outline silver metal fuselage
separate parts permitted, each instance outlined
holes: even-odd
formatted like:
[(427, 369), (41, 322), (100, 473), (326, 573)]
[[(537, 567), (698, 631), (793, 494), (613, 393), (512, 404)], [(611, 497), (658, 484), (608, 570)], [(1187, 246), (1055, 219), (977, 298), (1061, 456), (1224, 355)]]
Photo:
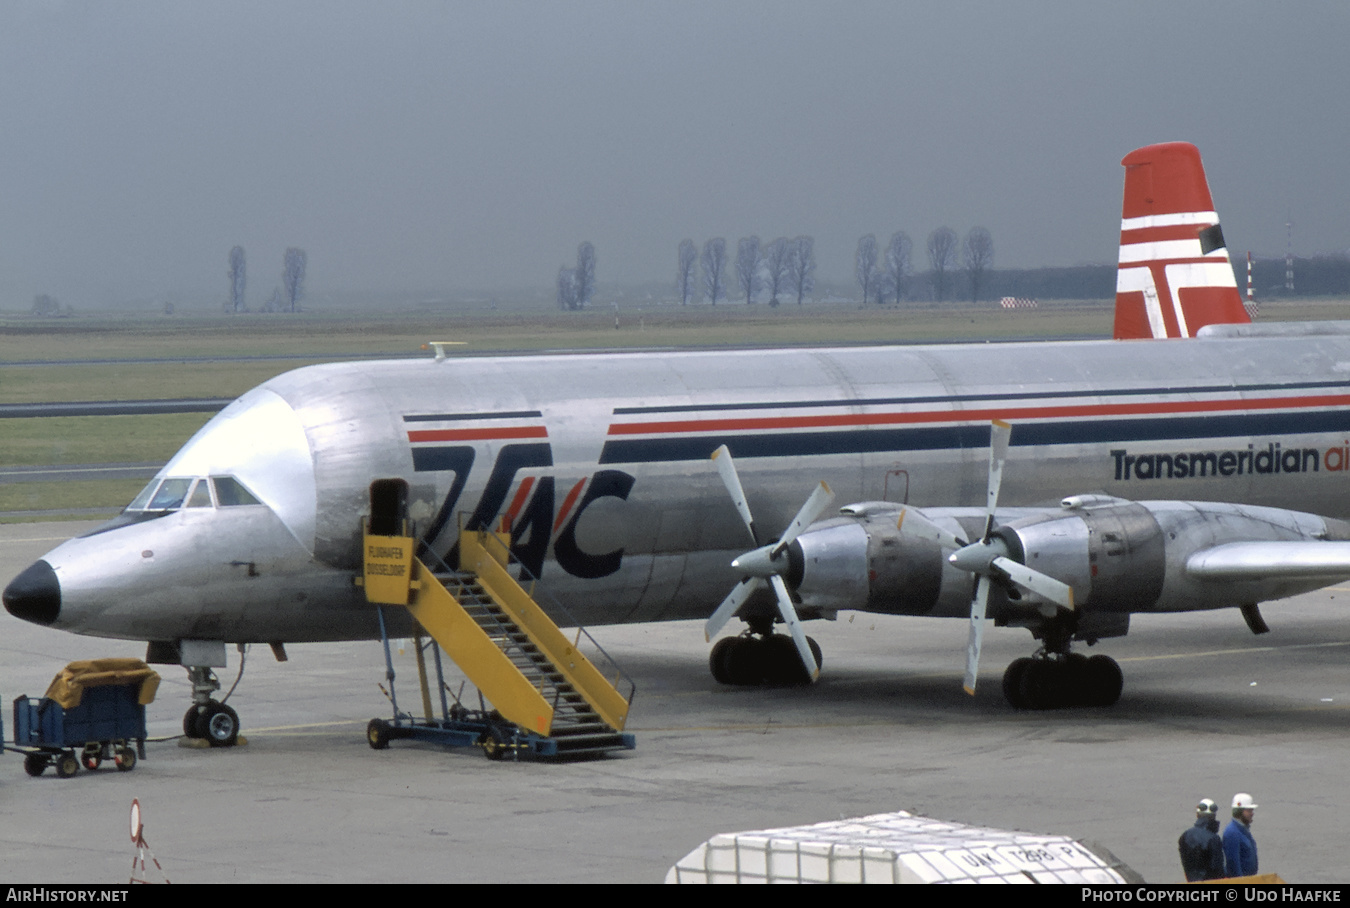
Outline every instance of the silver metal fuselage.
[(205, 426), (162, 471), (161, 476), (233, 475), (263, 506), (184, 508), (67, 542), (46, 556), (61, 585), (59, 626), (80, 633), (136, 639), (303, 642), (378, 636), (375, 614), (351, 579), (360, 569), (360, 532), (373, 479), (405, 478), (415, 530), (440, 554), (450, 553), (461, 525), (487, 526), (510, 517), (517, 554), (581, 623), (595, 624), (706, 617), (738, 579), (730, 561), (753, 546), (708, 457), (722, 443), (733, 453), (761, 534), (780, 532), (818, 480), (829, 482), (840, 503), (886, 501), (929, 507), (983, 506), (991, 418), (1014, 425), (1000, 503), (1009, 507), (1054, 506), (1068, 494), (1102, 493), (1127, 499), (1186, 499), (1274, 506), (1350, 518), (1350, 336), (1329, 335), (1124, 342), (1058, 342), (793, 350), (619, 353), (371, 362), (306, 367), (281, 375), (243, 396)]

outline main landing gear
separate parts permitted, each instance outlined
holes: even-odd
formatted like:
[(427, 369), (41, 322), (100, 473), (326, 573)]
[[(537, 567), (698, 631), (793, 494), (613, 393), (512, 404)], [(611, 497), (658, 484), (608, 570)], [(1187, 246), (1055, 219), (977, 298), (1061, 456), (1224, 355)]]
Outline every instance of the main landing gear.
[[(1031, 625), (1027, 628), (1044, 644), (1034, 656), (1016, 659), (1006, 669), (1003, 679), (1003, 692), (1008, 703), (1018, 709), (1042, 710), (1075, 707), (1104, 707), (1114, 705), (1120, 698), (1123, 687), (1123, 675), (1117, 661), (1105, 655), (1088, 656), (1071, 652), (1071, 644), (1080, 628), (1076, 617), (1062, 615)], [(1093, 644), (1096, 636), (1079, 637)]]
[[(810, 680), (791, 637), (786, 635), (748, 631), (740, 636), (721, 639), (712, 649), (709, 662), (712, 674), (719, 683), (742, 686), (782, 686), (808, 684)], [(818, 666), (823, 664), (820, 647), (814, 639), (808, 636), (807, 642)]]
[(1076, 653), (1048, 653), (1043, 651), (1034, 657), (1019, 658), (1009, 665), (1003, 677), (1003, 691), (1008, 702), (1016, 708), (1041, 710), (1079, 706), (1112, 706), (1119, 699), (1123, 686), (1123, 675), (1116, 661), (1105, 655), (1089, 657)]

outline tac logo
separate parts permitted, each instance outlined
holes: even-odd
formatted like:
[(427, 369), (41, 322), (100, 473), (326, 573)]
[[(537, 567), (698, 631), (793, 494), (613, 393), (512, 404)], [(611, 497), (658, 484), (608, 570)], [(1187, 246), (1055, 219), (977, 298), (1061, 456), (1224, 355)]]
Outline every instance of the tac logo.
[[(555, 561), (570, 575), (590, 580), (617, 572), (622, 562), (623, 548), (599, 554), (582, 551), (576, 540), (576, 528), (581, 517), (594, 502), (606, 497), (626, 500), (635, 480), (633, 476), (620, 470), (602, 469), (573, 483), (560, 500), (555, 476), (525, 476), (508, 506), (507, 497), (521, 472), (553, 466), (552, 446), (547, 442), (504, 444), (497, 454), (480, 495), (464, 527), (473, 530), (488, 528), (504, 512), (511, 527), (512, 552), (531, 575), (539, 577), (551, 542)], [(457, 512), (465, 509), (459, 503), (479, 452), (474, 445), (413, 447), (414, 469), (419, 472), (453, 472), (455, 477), (443, 503), (424, 535), (424, 539), (438, 539)], [(457, 556), (457, 542), (444, 556), (453, 563)]]

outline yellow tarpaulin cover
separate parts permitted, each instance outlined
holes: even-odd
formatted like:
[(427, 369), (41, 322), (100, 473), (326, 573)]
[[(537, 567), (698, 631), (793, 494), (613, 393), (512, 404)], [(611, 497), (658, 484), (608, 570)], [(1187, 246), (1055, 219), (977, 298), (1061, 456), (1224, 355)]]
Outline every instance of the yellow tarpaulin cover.
[(80, 704), (84, 689), (90, 687), (139, 684), (138, 703), (143, 706), (153, 702), (161, 677), (143, 661), (130, 658), (105, 658), (70, 662), (54, 679), (44, 696), (55, 701), (64, 709), (72, 709)]

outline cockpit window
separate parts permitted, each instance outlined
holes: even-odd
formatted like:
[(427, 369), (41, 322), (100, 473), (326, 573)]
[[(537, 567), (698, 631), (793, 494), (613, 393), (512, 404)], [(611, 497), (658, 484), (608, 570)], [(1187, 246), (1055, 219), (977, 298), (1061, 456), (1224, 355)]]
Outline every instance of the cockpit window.
[(206, 479), (200, 479), (196, 483), (187, 501), (187, 506), (191, 508), (208, 508), (212, 507), (212, 502), (208, 483)]
[(157, 479), (151, 481), (133, 500), (124, 510), (136, 511), (145, 509), (153, 493), (158, 486), (159, 482)]
[(215, 490), (216, 499), (220, 507), (251, 505), (258, 505), (262, 503), (240, 483), (235, 478), (227, 476), (212, 476), (211, 481)]
[(170, 478), (164, 480), (154, 494), (145, 509), (150, 510), (171, 510), (181, 507), (192, 481), (191, 479)]

